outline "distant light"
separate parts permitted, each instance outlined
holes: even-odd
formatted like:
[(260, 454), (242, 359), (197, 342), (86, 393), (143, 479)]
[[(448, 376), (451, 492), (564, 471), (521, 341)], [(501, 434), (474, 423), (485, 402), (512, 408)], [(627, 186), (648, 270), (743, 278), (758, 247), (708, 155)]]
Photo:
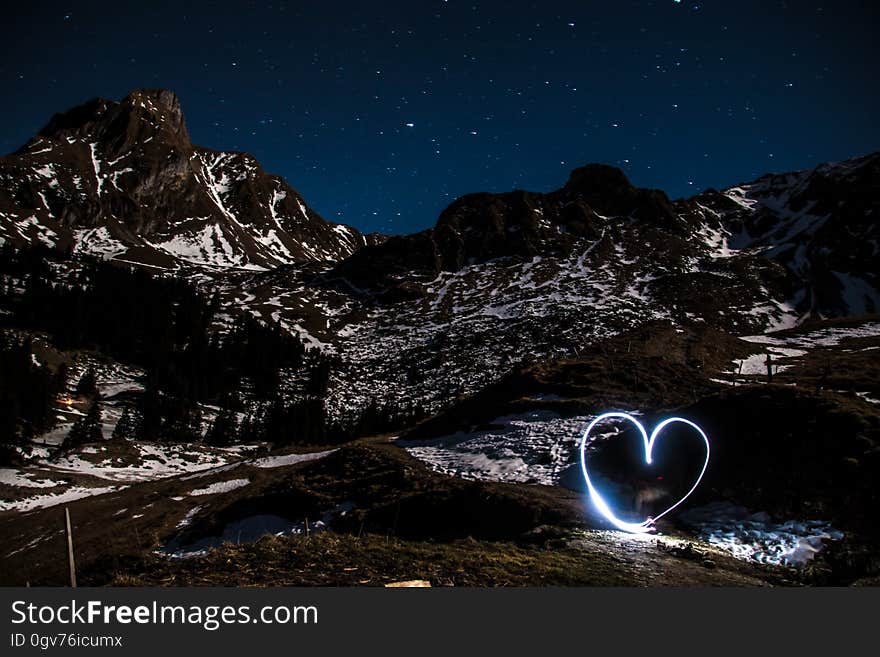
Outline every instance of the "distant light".
[(405, 124), (406, 127), (413, 128), (415, 124), (410, 122)]
[[(659, 423), (652, 432), (650, 438), (642, 425), (636, 418), (629, 414), (621, 412), (609, 412), (596, 417), (587, 427), (583, 435), (580, 447), (581, 468), (587, 485), (591, 500), (599, 512), (612, 524), (619, 529), (632, 533), (648, 533), (656, 521), (674, 509), (687, 499), (700, 483), (708, 465), (710, 453), (710, 448), (708, 438), (701, 428), (691, 421), (683, 418), (675, 417), (669, 418)], [(701, 470), (694, 484), (678, 501), (656, 516), (637, 523), (626, 522), (617, 518), (606, 502), (592, 484), (586, 464), (586, 448), (591, 431), (598, 423), (613, 418), (618, 418), (628, 421), (637, 428), (643, 440), (646, 464), (652, 464), (652, 455), (655, 442), (664, 429), (670, 424), (678, 422), (686, 424), (696, 430), (705, 442), (706, 452), (705, 460)]]

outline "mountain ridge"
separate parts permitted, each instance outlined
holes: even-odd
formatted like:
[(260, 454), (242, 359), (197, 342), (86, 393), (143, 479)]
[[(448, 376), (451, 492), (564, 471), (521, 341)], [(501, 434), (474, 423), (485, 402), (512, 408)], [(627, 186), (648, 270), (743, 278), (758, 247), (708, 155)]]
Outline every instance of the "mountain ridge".
[[(334, 355), (340, 365), (330, 378), (326, 412), (337, 418), (389, 396), (409, 399), (433, 413), (459, 395), (477, 391), (523, 363), (572, 355), (582, 346), (657, 320), (682, 326), (700, 324), (735, 335), (752, 335), (793, 327), (811, 318), (870, 314), (880, 308), (876, 267), (877, 235), (870, 218), (877, 209), (878, 154), (798, 172), (765, 176), (754, 182), (672, 201), (662, 191), (637, 189), (621, 170), (603, 164), (576, 168), (559, 189), (546, 193), (523, 191), (467, 194), (447, 206), (433, 227), (414, 234), (373, 239), (315, 219), (307, 210), (285, 221), (302, 223), (302, 234), (333, 242), (299, 242), (297, 257), (269, 257), (274, 252), (225, 251), (208, 239), (200, 258), (167, 248), (155, 231), (143, 238), (134, 212), (127, 223), (97, 220), (80, 208), (67, 220), (78, 248), (112, 258), (173, 269), (219, 296), (224, 318), (244, 313), (297, 335), (308, 348)], [(261, 235), (261, 226), (288, 237), (295, 232), (274, 223), (246, 223), (240, 214), (253, 207), (258, 217), (269, 215), (281, 183), (260, 171), (250, 156), (203, 149), (180, 159), (166, 144), (160, 162), (146, 157), (143, 178), (160, 178), (158, 205), (205, 203), (216, 211), (209, 222), (190, 219), (175, 228), (183, 234), (215, 227), (236, 246)], [(12, 224), (22, 243), (43, 238), (43, 225), (4, 188), (0, 188), (0, 230)], [(56, 152), (49, 149), (12, 191), (49, 200), (55, 168), (36, 175)], [(55, 118), (51, 133), (73, 138), (92, 187), (97, 184), (90, 143), (65, 132), (77, 121)], [(104, 234), (108, 230), (132, 232), (125, 251), (117, 255), (112, 246), (124, 240)], [(115, 111), (99, 104), (81, 111), (87, 125), (90, 115)], [(177, 165), (185, 175), (183, 185), (167, 174)], [(134, 96), (134, 112), (148, 111), (146, 100)], [(246, 173), (249, 165), (254, 175), (238, 184), (231, 176)], [(174, 97), (166, 97), (160, 104), (174, 115)], [(0, 160), (0, 179), (8, 169), (9, 158)], [(229, 328), (225, 318), (215, 327), (221, 334)], [(158, 120), (143, 128), (164, 130)], [(299, 196), (285, 201), (298, 208)], [(120, 173), (119, 184), (126, 191), (126, 178)]]
[(428, 275), (505, 257), (567, 256), (579, 239), (599, 239), (606, 217), (624, 218), (662, 230), (677, 241), (708, 231), (728, 255), (755, 254), (782, 265), (788, 273), (791, 300), (800, 313), (822, 317), (871, 312), (880, 307), (880, 283), (869, 262), (877, 255), (878, 230), (869, 220), (880, 196), (880, 153), (788, 173), (766, 174), (751, 182), (672, 201), (662, 190), (636, 188), (620, 168), (594, 163), (573, 169), (563, 186), (553, 191), (472, 192), (455, 200), (441, 212), (433, 227), (409, 235), (364, 235), (352, 227), (324, 221), (282, 177), (267, 173), (250, 153), (207, 149), (191, 143), (179, 97), (166, 89), (139, 89), (119, 101), (96, 98), (53, 116), (34, 137), (13, 153), (0, 158), (0, 239), (20, 244), (33, 240), (161, 269), (194, 265), (220, 271), (232, 269), (268, 270), (295, 263), (334, 261), (333, 274), (391, 300), (419, 296), (409, 274)]
[[(689, 198), (670, 200), (662, 190), (636, 189), (621, 170), (607, 165), (593, 164), (573, 170), (565, 186), (550, 192), (471, 193), (458, 198), (443, 211), (434, 227), (411, 235), (395, 236), (378, 245), (367, 247), (336, 265), (336, 272), (362, 286), (378, 289), (393, 299), (413, 294), (413, 287), (398, 280), (408, 270), (427, 274), (461, 270), (464, 266), (503, 257), (527, 258), (550, 255), (567, 255), (578, 238), (598, 239), (609, 216), (663, 231), (675, 241), (706, 242), (719, 256), (758, 257), (783, 266), (787, 272), (787, 293), (800, 313), (819, 317), (871, 313), (880, 308), (880, 280), (871, 262), (877, 253), (878, 235), (875, 225), (865, 218), (877, 211), (880, 194), (880, 152), (837, 163), (830, 163), (792, 173), (772, 174), (722, 190), (707, 190)], [(836, 268), (826, 263), (828, 250), (838, 252)]]

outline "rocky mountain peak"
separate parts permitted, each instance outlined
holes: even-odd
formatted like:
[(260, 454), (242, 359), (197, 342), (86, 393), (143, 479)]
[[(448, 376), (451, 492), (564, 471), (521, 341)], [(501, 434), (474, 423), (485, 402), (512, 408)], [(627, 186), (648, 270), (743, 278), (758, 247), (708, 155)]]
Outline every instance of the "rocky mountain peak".
[(167, 118), (175, 116), (182, 120), (182, 112), (179, 98), (176, 93), (170, 90), (162, 89), (138, 89), (130, 92), (120, 104), (133, 106), (138, 104)]
[(67, 111), (54, 115), (28, 146), (39, 140), (68, 141), (82, 140), (101, 143), (111, 151), (120, 152), (153, 139), (160, 144), (187, 151), (192, 146), (189, 137), (179, 99), (174, 92), (160, 89), (134, 90), (120, 102), (97, 97)]
[(561, 191), (569, 194), (586, 203), (599, 213), (608, 216), (627, 216), (659, 223), (669, 229), (676, 229), (676, 214), (669, 199), (665, 193), (659, 190), (636, 188), (621, 169), (602, 164), (589, 164), (572, 171), (568, 181)]
[(397, 272), (402, 268), (432, 275), (442, 271), (458, 271), (470, 265), (505, 257), (524, 258), (566, 256), (580, 239), (596, 240), (603, 236), (608, 219), (636, 219), (645, 224), (681, 237), (688, 231), (687, 227), (663, 191), (636, 188), (619, 168), (601, 164), (589, 164), (572, 171), (568, 181), (561, 189), (547, 193), (516, 190), (505, 193), (472, 193), (458, 198), (442, 212), (434, 228), (409, 236), (403, 236), (364, 250), (338, 266), (341, 274), (369, 288), (395, 288), (391, 298), (398, 298)]
[(635, 188), (621, 169), (605, 164), (593, 163), (574, 169), (571, 173), (565, 186), (568, 190), (591, 194), (631, 194)]
[(173, 91), (161, 89), (144, 89), (133, 91), (122, 101), (121, 105), (141, 109), (158, 121), (166, 124), (165, 128), (185, 141), (189, 143), (189, 136), (186, 127), (179, 97)]
[(353, 228), (324, 221), (285, 180), (265, 172), (251, 154), (210, 150), (191, 144), (178, 95), (165, 89), (139, 89), (119, 101), (97, 98), (54, 116), (41, 132), (15, 153), (0, 158), (0, 242), (22, 243), (37, 240), (49, 244), (160, 267), (176, 267), (184, 263), (222, 268), (269, 269), (288, 263), (342, 259), (376, 238), (367, 239)]

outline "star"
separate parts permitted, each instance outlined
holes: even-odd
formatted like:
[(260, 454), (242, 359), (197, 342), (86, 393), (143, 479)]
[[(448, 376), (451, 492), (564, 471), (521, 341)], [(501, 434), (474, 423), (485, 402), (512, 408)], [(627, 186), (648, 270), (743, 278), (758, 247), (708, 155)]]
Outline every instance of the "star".
[[(291, 38), (284, 20), (295, 18), (302, 26), (327, 18), (301, 2), (281, 21), (282, 5), (263, 12), (257, 5), (234, 19), (221, 13), (199, 18), (190, 14), (180, 27), (120, 7), (119, 17), (138, 27), (126, 33), (126, 48), (116, 55), (124, 71), (106, 67), (111, 45), (96, 26), (83, 75), (94, 75), (91, 62), (100, 62), (102, 89), (125, 88), (138, 79), (178, 88), (194, 135), (206, 129), (219, 137), (210, 145), (226, 150), (235, 144), (275, 167), (295, 187), (302, 184), (310, 201), (331, 217), (344, 206), (346, 217), (369, 217), (377, 209), (376, 227), (399, 207), (401, 231), (426, 228), (438, 215), (447, 191), (437, 187), (421, 196), (408, 174), (414, 169), (456, 192), (507, 189), (516, 172), (516, 186), (528, 189), (550, 184), (546, 170), (557, 170), (560, 160), (577, 167), (590, 161), (616, 162), (645, 177), (638, 182), (677, 195), (708, 183), (750, 179), (752, 168), (769, 158), (767, 145), (758, 145), (755, 130), (776, 135), (774, 162), (796, 162), (795, 136), (809, 125), (821, 125), (813, 155), (801, 167), (832, 158), (827, 145), (844, 139), (837, 152), (877, 148), (865, 108), (877, 104), (867, 67), (851, 67), (834, 83), (845, 93), (829, 94), (833, 71), (850, 61), (871, 61), (869, 11), (812, 6), (796, 10), (790, 1), (787, 18), (768, 11), (765, 24), (753, 25), (746, 12), (725, 12), (702, 0), (674, 0), (677, 21), (663, 24), (663, 2), (641, 2), (634, 20), (616, 22), (612, 3), (571, 3), (564, 13), (540, 3), (525, 3), (515, 12), (489, 12), (481, 2), (444, 2), (414, 3), (404, 16), (378, 4), (363, 12), (339, 12), (332, 24), (342, 38), (330, 48), (317, 38)], [(50, 82), (47, 97), (56, 86), (38, 64), (24, 58), (6, 71), (17, 92), (37, 96), (40, 80)], [(316, 181), (307, 168), (328, 169), (332, 161), (355, 166), (342, 193), (331, 180)], [(828, 113), (846, 121), (847, 129), (822, 124), (823, 112), (809, 103), (794, 112), (793, 97), (809, 92), (826, 99)], [(81, 30), (87, 17), (58, 6), (64, 29)], [(760, 66), (743, 42), (769, 35)], [(169, 57), (150, 60), (139, 55), (154, 48), (153, 33), (169, 48)], [(43, 44), (57, 62), (73, 51), (74, 44)], [(689, 130), (700, 149), (687, 155), (674, 147)], [(374, 175), (387, 182), (382, 195), (374, 184), (358, 198), (355, 189)], [(703, 165), (705, 178), (689, 181), (689, 156)], [(27, 130), (10, 125), (0, 142), (16, 142)], [(725, 157), (736, 143), (755, 145), (737, 157)], [(39, 30), (17, 32), (7, 26), (12, 44)], [(64, 110), (64, 103), (46, 99), (44, 112)], [(73, 79), (78, 88), (92, 89), (93, 81)], [(844, 41), (842, 25), (848, 24), (853, 38)]]

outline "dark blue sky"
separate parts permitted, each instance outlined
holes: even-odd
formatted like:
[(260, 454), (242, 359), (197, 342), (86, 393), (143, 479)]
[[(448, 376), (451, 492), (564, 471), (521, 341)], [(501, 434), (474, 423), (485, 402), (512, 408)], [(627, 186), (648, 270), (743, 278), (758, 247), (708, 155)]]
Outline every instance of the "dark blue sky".
[(876, 32), (880, 15), (876, 2), (588, 1), (504, 2), (413, 0), (406, 2), (273, 2), (269, 3), (125, 2), (21, 2), (19, 8), (4, 7), (0, 76), (4, 99), (0, 107), (0, 151), (14, 151), (55, 113), (96, 96), (120, 98), (136, 87), (165, 87), (179, 93), (194, 142), (211, 148), (245, 150), (255, 155), (269, 171), (283, 175), (326, 218), (350, 223), (365, 231), (410, 232), (433, 225), (439, 212), (457, 196), (473, 191), (550, 190), (563, 185), (570, 169), (593, 161), (622, 167), (637, 185), (662, 188), (675, 197), (751, 179), (765, 172), (799, 169), (880, 149)]

